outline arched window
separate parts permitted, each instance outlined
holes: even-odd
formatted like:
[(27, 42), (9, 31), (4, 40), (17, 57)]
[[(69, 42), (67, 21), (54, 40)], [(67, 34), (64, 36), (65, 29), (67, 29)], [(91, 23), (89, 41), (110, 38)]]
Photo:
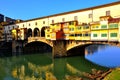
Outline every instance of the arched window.
[(40, 36), (40, 32), (38, 28), (35, 28), (34, 31), (34, 37), (36, 37)]
[(27, 31), (27, 35), (28, 37), (32, 37), (32, 29), (30, 27)]
[(42, 27), (41, 32), (41, 37), (45, 37), (45, 27)]

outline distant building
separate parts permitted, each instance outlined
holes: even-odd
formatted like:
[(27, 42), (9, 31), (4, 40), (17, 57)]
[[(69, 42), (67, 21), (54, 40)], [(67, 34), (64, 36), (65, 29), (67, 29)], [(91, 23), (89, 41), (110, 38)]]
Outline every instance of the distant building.
[(0, 23), (3, 22), (4, 22), (4, 15), (0, 14)]
[(12, 23), (15, 23), (16, 21), (16, 20), (9, 17), (5, 17), (5, 22), (10, 23), (8, 24)]

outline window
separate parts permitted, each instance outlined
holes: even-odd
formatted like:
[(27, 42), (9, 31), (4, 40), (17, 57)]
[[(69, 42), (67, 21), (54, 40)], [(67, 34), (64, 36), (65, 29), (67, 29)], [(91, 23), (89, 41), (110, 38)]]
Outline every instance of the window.
[(107, 37), (107, 34), (101, 34), (101, 37)]
[(65, 20), (65, 18), (62, 18), (63, 23)]
[(30, 27), (30, 22), (29, 25)]
[(74, 22), (69, 22), (69, 25), (74, 25)]
[(93, 37), (97, 37), (97, 34), (93, 34)]
[(118, 24), (116, 23), (114, 24), (109, 24), (109, 28), (118, 28)]
[(110, 16), (110, 11), (106, 11), (106, 16)]
[(102, 30), (103, 29), (107, 28), (107, 25), (101, 25)]
[(23, 26), (24, 28), (24, 23)]
[(78, 26), (77, 29), (80, 30), (81, 28), (81, 26)]
[(78, 36), (82, 36), (82, 34), (78, 34)]
[(117, 33), (110, 33), (110, 37), (117, 37)]
[(9, 25), (8, 28), (9, 29), (10, 29)]
[(54, 20), (52, 20), (52, 24), (54, 24)]
[(75, 34), (70, 34), (70, 36), (75, 36)]
[(90, 18), (92, 18), (92, 13), (91, 13), (87, 16)]
[(50, 35), (47, 35), (47, 37), (50, 37)]
[(45, 24), (45, 21), (43, 21), (43, 24)]
[(76, 16), (74, 16), (74, 20), (78, 20), (78, 17)]
[(35, 22), (35, 25), (37, 25), (37, 22)]
[(83, 35), (85, 36), (89, 36), (89, 34), (87, 33), (85, 34)]
[(74, 31), (74, 28), (70, 28), (70, 31)]
[(89, 26), (87, 25), (82, 27), (84, 28), (82, 29), (89, 29)]
[(13, 28), (14, 30), (14, 25)]

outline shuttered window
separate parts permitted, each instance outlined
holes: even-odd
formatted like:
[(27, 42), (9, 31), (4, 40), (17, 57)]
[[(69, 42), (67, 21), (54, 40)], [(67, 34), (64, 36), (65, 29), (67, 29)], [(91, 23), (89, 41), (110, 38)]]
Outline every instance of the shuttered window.
[(107, 37), (107, 34), (101, 34), (101, 37)]
[(97, 37), (97, 34), (93, 34), (93, 37)]
[(117, 37), (117, 33), (110, 33), (110, 37)]

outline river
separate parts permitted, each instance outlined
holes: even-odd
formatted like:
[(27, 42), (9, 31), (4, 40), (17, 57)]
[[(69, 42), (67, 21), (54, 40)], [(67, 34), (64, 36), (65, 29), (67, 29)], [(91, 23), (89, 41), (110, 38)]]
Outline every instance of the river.
[(52, 53), (40, 53), (36, 54), (24, 55), (9, 57), (1, 57), (0, 60), (0, 80), (66, 80), (70, 77), (73, 78), (77, 77), (81, 77), (86, 80), (90, 80), (82, 75), (85, 73), (89, 73), (93, 72), (90, 70), (95, 69), (105, 71), (109, 69), (109, 68), (113, 68), (118, 67), (120, 66), (120, 60), (119, 62), (120, 56), (119, 57), (120, 48), (114, 46), (104, 45), (92, 45), (87, 47), (86, 46), (85, 55), (86, 56), (77, 56), (71, 57), (59, 58), (53, 59), (52, 57)]

